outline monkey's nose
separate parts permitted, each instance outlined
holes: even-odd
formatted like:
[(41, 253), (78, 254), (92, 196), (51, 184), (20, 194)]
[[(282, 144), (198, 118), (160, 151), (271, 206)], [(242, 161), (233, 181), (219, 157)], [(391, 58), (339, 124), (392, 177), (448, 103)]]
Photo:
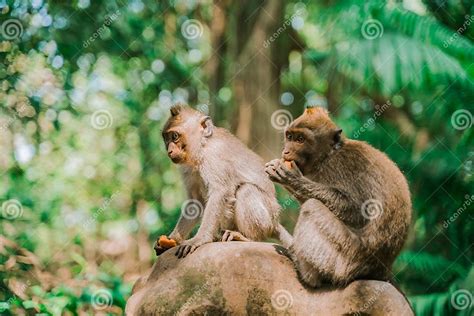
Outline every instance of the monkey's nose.
[(287, 150), (284, 150), (283, 153), (283, 155), (288, 155), (291, 153)]

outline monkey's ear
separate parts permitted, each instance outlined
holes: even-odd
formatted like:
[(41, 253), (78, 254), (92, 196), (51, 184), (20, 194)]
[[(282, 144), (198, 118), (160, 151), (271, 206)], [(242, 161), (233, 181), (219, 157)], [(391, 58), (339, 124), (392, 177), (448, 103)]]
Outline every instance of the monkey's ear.
[(333, 144), (334, 149), (339, 149), (341, 147), (342, 143), (342, 129), (340, 128), (336, 128), (336, 130), (334, 132), (333, 136), (334, 146)]
[(174, 105), (170, 108), (170, 112), (172, 116), (176, 116), (179, 115), (179, 114), (183, 108), (184, 107), (180, 104), (176, 104)]
[(203, 134), (205, 137), (209, 137), (213, 134), (213, 130), (214, 126), (212, 121), (210, 117), (208, 116), (206, 116), (201, 119), (201, 125), (203, 129)]

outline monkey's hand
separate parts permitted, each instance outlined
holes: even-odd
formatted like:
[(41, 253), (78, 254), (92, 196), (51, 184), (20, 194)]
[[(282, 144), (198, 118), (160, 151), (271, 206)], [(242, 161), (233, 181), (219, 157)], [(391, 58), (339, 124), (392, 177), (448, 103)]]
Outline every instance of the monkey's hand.
[(212, 242), (212, 239), (208, 240), (196, 236), (183, 242), (179, 245), (177, 250), (175, 254), (178, 258), (183, 258), (192, 253), (199, 247), (203, 245), (204, 244)]
[(300, 170), (294, 161), (291, 161), (291, 166), (290, 168), (285, 164), (283, 160), (279, 159), (275, 159), (265, 164), (265, 171), (273, 182), (279, 183), (285, 186), (292, 187), (296, 186), (300, 181), (303, 176), (302, 172)]
[(171, 248), (165, 248), (161, 247), (158, 243), (158, 241), (157, 241), (154, 246), (154, 248), (156, 256), (159, 256), (167, 250)]
[(281, 179), (276, 172), (276, 170), (282, 162), (281, 159), (274, 159), (269, 162), (265, 164), (265, 171), (271, 180), (274, 182), (280, 183)]

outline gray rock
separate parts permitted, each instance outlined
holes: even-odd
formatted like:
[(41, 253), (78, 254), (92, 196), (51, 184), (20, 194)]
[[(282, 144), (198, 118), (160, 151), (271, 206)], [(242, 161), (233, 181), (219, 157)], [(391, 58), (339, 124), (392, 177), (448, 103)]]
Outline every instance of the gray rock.
[(177, 259), (174, 255), (175, 249), (171, 249), (160, 256), (155, 263), (149, 276), (143, 277), (136, 282), (132, 295), (126, 305), (126, 315), (289, 315), (414, 315), (404, 296), (387, 282), (366, 280), (356, 281), (341, 289), (330, 288), (314, 289), (307, 288), (300, 283), (292, 262), (285, 255), (285, 249), (275, 244), (251, 242), (231, 242), (225, 243), (217, 242), (204, 245), (184, 259)]

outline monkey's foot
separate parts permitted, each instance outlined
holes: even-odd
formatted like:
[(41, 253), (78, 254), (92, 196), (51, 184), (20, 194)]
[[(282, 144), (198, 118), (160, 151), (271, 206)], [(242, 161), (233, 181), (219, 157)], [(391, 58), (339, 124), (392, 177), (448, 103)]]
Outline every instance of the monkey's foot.
[(178, 248), (175, 254), (179, 259), (184, 258), (188, 255), (194, 252), (199, 246), (200, 245), (192, 245), (194, 244), (187, 245), (186, 244), (178, 246)]
[(212, 242), (212, 239), (210, 239), (194, 236), (196, 237), (194, 237), (183, 242), (178, 246), (177, 245), (177, 250), (175, 254), (178, 258), (183, 258), (192, 253), (198, 248), (204, 244)]
[(234, 241), (251, 241), (251, 240), (245, 237), (245, 236), (238, 232), (229, 230), (225, 230), (225, 231), (222, 237), (221, 241), (225, 242)]

